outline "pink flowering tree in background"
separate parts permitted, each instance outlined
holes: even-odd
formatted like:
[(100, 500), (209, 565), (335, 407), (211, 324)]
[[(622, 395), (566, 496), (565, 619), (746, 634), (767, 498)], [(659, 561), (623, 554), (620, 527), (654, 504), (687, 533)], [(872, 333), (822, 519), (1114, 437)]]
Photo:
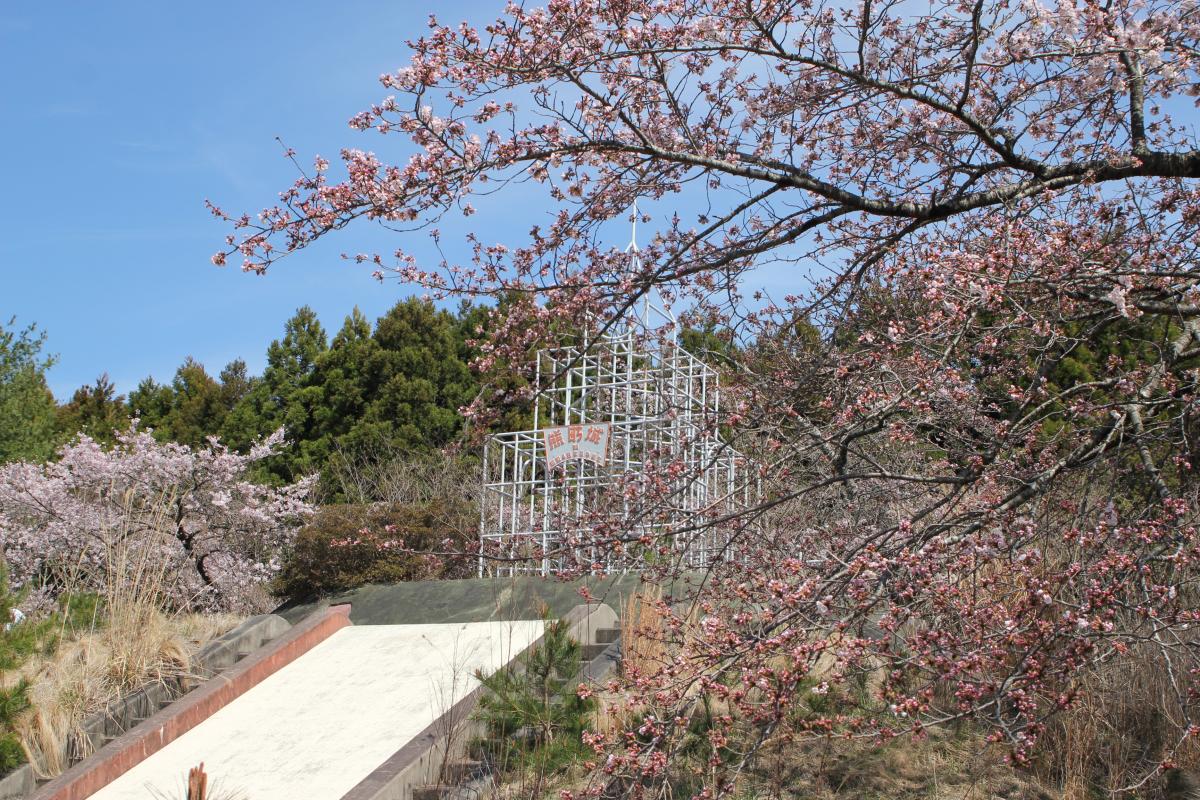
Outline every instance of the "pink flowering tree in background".
[[(1160, 733), (1126, 778), (1137, 786), (1192, 746), (1200, 665), (1196, 459), (1200, 452), (1196, 383), (1200, 352), (1200, 156), (1194, 132), (1200, 72), (1200, 9), (1192, 2), (938, 2), (931, 4), (685, 0), (552, 0), (542, 9), (513, 4), (485, 28), (431, 22), (407, 66), (380, 79), (390, 96), (350, 122), (398, 143), (393, 157), (345, 149), (338, 178), (322, 158), (258, 216), (225, 216), (235, 229), (215, 259), (262, 273), (282, 257), (359, 221), (430, 231), (448, 260), (429, 267), (404, 250), (356, 258), (437, 293), (507, 298), (480, 366), (522, 362), (543, 333), (593, 315), (603, 327), (620, 319), (650, 291), (662, 293), (692, 323), (713, 322), (740, 349), (729, 370), (735, 396), (722, 423), (761, 464), (764, 502), (735, 518), (699, 518), (731, 536), (730, 557), (700, 577), (678, 573), (665, 558), (650, 578), (673, 581), (676, 602), (660, 608), (676, 656), (659, 670), (630, 676), (631, 703), (642, 710), (639, 736), (592, 736), (606, 772), (645, 789), (665, 780), (700, 697), (715, 697), (735, 712), (714, 722), (713, 746), (737, 732), (743, 756), (719, 758), (706, 790), (721, 795), (761, 743), (779, 733), (884, 737), (971, 718), (1025, 762), (1060, 714), (1088, 701), (1100, 671), (1139, 664), (1164, 676)], [(507, 191), (514, 183), (543, 188), (550, 212), (516, 242), (487, 243), (470, 236), (457, 259), (436, 226), (448, 215), (473, 214), (473, 196)], [(659, 227), (637, 270), (604, 236), (639, 198), (679, 212), (645, 221)], [(871, 699), (860, 711), (794, 716), (821, 664), (821, 692), (861, 681)], [(793, 276), (794, 289), (778, 296), (752, 290), (762, 269)], [(638, 538), (605, 526), (587, 546), (626, 548)]]
[(277, 489), (249, 482), (246, 471), (256, 461), (270, 455), (282, 440), (282, 430), (241, 455), (215, 442), (202, 449), (156, 441), (150, 433), (132, 427), (118, 436), (115, 446), (107, 449), (84, 434), (60, 449), (56, 460), (43, 464), (16, 462), (0, 466), (0, 540), (15, 585), (33, 590), (33, 602), (54, 600), (61, 591), (120, 591), (109, 582), (131, 580), (137, 569), (161, 570), (165, 577), (163, 602), (171, 609), (258, 611), (268, 599), (262, 585), (279, 571), (281, 555), (299, 526), (312, 512), (308, 499), (311, 479)]

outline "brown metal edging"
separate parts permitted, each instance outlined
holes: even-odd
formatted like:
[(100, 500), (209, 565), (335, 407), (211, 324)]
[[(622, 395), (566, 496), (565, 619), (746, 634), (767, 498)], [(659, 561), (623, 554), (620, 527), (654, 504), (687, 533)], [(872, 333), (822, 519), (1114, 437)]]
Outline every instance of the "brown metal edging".
[(194, 727), (283, 667), (295, 660), (342, 628), (352, 624), (349, 619), (350, 605), (339, 605), (330, 607), (302, 621), (272, 642), (248, 655), (236, 664), (164, 708), (45, 785), (31, 796), (29, 800), (83, 800)]

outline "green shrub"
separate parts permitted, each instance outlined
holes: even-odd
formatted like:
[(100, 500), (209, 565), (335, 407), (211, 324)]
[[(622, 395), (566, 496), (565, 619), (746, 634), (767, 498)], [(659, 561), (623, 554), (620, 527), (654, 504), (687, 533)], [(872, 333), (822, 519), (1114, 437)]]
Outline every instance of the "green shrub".
[(7, 727), (16, 721), (17, 716), (29, 708), (30, 704), (28, 696), (29, 682), (24, 677), (8, 688), (0, 688), (0, 726)]
[(55, 615), (47, 618), (35, 621), (27, 620), (14, 625), (6, 631), (0, 632), (0, 670), (10, 670), (18, 667), (32, 656), (51, 653), (57, 644), (59, 621)]
[[(297, 599), (343, 591), (370, 583), (391, 583), (426, 579), (464, 577), (473, 574), (474, 560), (462, 555), (474, 538), (477, 514), (469, 505), (433, 502), (419, 505), (384, 504), (364, 505), (334, 505), (323, 507), (299, 533), (272, 588), (278, 596)], [(447, 552), (459, 553), (453, 556), (439, 555)]]
[(7, 566), (0, 562), (0, 670), (9, 670), (18, 667), (33, 655), (52, 652), (57, 643), (61, 620), (54, 614), (39, 620), (27, 620), (14, 624), (8, 624), (13, 617), (13, 611), (19, 604), (22, 596), (10, 591)]
[(26, 762), (25, 752), (16, 734), (11, 732), (0, 735), (0, 775), (7, 774)]
[(104, 621), (104, 616), (102, 606), (102, 598), (95, 592), (66, 592), (60, 596), (58, 601), (59, 611), (63, 619), (66, 629), (74, 632), (91, 630)]
[(594, 708), (594, 700), (579, 698), (575, 681), (580, 667), (580, 645), (568, 635), (568, 625), (562, 621), (547, 622), (543, 639), (516, 664), (511, 664), (487, 676), (478, 675), (484, 690), (475, 713), (486, 729), (484, 745), (501, 771), (532, 768), (541, 776), (553, 773), (584, 757), (587, 751), (581, 740)]
[[(59, 619), (56, 614), (41, 620), (30, 620), (9, 624), (13, 613), (21, 598), (11, 591), (6, 565), (0, 560), (0, 670), (10, 670), (18, 667), (34, 655), (49, 652), (57, 645)], [(24, 677), (9, 685), (0, 689), (0, 775), (8, 773), (26, 761), (25, 753), (13, 728), (18, 717), (30, 707), (29, 684)]]
[[(0, 560), (0, 670), (9, 671), (18, 669), (33, 656), (51, 654), (56, 647), (63, 632), (83, 630), (93, 627), (98, 616), (100, 597), (90, 593), (65, 593), (59, 597), (59, 610), (39, 619), (29, 619), (9, 624), (15, 608), (19, 606), (25, 595), (11, 591), (6, 565)], [(14, 728), (19, 717), (30, 708), (29, 682), (23, 677), (5, 687), (0, 687), (0, 776), (7, 773), (26, 762), (26, 755)]]

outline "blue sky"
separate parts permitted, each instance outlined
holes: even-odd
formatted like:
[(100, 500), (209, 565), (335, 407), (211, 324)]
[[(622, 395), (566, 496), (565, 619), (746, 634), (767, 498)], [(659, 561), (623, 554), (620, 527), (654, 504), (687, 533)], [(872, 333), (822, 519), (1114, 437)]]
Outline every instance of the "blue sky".
[[(0, 147), (5, 156), (5, 190), (0, 195), (0, 318), (37, 323), (49, 334), (48, 349), (60, 358), (48, 379), (59, 400), (106, 371), (124, 393), (148, 374), (167, 381), (188, 354), (204, 362), (214, 375), (228, 360), (243, 356), (255, 372), (261, 368), (266, 346), (297, 306), (309, 303), (334, 330), (356, 304), (374, 318), (407, 292), (403, 286), (373, 282), (367, 270), (343, 263), (338, 254), (389, 241), (367, 227), (286, 261), (264, 279), (211, 265), (209, 259), (228, 230), (204, 209), (208, 197), (232, 211), (254, 211), (269, 203), (295, 176), (274, 138), (277, 134), (306, 158), (317, 152), (333, 157), (343, 145), (377, 150), (384, 156), (400, 143), (350, 131), (345, 120), (385, 95), (376, 77), (407, 62), (405, 40), (422, 34), (430, 7), (412, 3), (308, 2), (201, 3), (123, 2), (5, 2), (0, 11)], [(493, 17), (499, 0), (470, 2), (438, 2), (437, 13), (446, 19)], [(484, 237), (511, 222), (500, 217), (477, 224)]]
[[(345, 146), (377, 151), (386, 162), (408, 157), (401, 137), (351, 131), (346, 120), (386, 95), (376, 78), (409, 62), (405, 41), (423, 34), (431, 8), (445, 21), (489, 22), (503, 9), (503, 0), (460, 0), (431, 6), (399, 2), (264, 0), (249, 3), (43, 2), (4, 0), (0, 12), (0, 148), (5, 157), (5, 189), (0, 195), (0, 322), (36, 323), (49, 334), (47, 350), (60, 358), (48, 379), (60, 402), (104, 372), (126, 393), (148, 375), (167, 382), (188, 355), (202, 361), (214, 375), (231, 359), (244, 357), (253, 373), (262, 370), (267, 344), (281, 335), (284, 322), (300, 305), (311, 305), (332, 333), (356, 304), (373, 319), (413, 290), (393, 282), (379, 285), (365, 268), (341, 260), (341, 252), (394, 251), (397, 235), (361, 225), (284, 261), (263, 278), (209, 263), (229, 229), (205, 210), (206, 197), (232, 212), (257, 212), (296, 178), (275, 137), (282, 137), (306, 163), (317, 153), (332, 159)], [(554, 212), (543, 194), (511, 187), (501, 197), (482, 201), (470, 225), (483, 242), (509, 242)], [(405, 248), (434, 260), (423, 235), (414, 235)], [(793, 279), (769, 271), (760, 276), (777, 287)], [(625, 246), (628, 232), (613, 229), (613, 245)], [(665, 217), (673, 208), (645, 209)]]

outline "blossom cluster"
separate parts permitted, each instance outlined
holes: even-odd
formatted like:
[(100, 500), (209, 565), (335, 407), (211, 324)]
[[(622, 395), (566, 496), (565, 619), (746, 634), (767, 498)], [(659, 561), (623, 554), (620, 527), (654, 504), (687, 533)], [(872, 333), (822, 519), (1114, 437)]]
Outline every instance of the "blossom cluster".
[(42, 464), (18, 462), (0, 466), (0, 542), (15, 586), (30, 588), (39, 598), (52, 599), (62, 591), (120, 591), (112, 582), (135, 579), (123, 570), (130, 560), (164, 570), (163, 601), (178, 609), (254, 610), (265, 600), (261, 585), (279, 571), (281, 554), (299, 526), (313, 512), (308, 500), (312, 478), (279, 489), (249, 482), (245, 475), (250, 464), (269, 455), (283, 440), (282, 430), (255, 445), (247, 455), (233, 452), (213, 439), (205, 449), (160, 442), (134, 424), (108, 449), (84, 434), (60, 449), (55, 460)]

